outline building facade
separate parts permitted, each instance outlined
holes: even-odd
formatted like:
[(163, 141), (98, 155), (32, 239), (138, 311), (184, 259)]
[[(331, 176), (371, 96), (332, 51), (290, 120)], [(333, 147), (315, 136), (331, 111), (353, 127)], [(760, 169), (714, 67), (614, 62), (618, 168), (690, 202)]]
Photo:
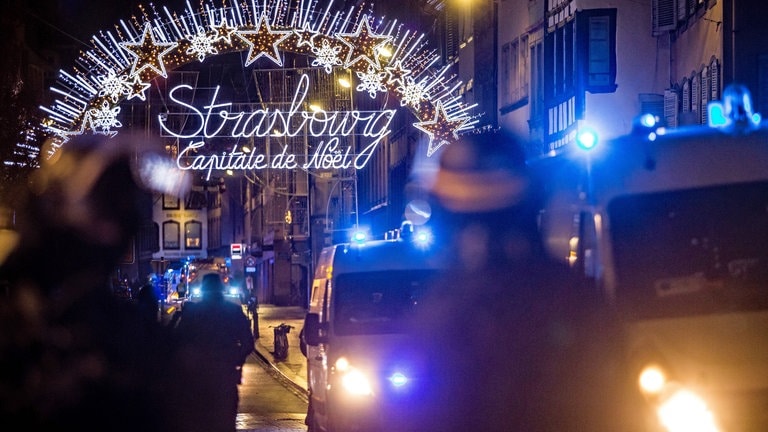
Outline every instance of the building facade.
[(566, 150), (574, 141), (578, 132), (586, 127), (595, 131), (601, 139), (610, 139), (631, 131), (634, 119), (642, 113), (653, 113), (669, 127), (707, 122), (707, 102), (719, 99), (725, 85), (732, 82), (744, 83), (754, 94), (758, 111), (766, 109), (766, 32), (760, 30), (759, 15), (752, 12), (766, 8), (761, 2), (732, 0), (654, 0), (645, 2), (589, 0), (532, 0), (525, 2), (502, 0), (498, 2), (498, 101), (499, 127), (531, 139), (530, 157), (537, 157)]

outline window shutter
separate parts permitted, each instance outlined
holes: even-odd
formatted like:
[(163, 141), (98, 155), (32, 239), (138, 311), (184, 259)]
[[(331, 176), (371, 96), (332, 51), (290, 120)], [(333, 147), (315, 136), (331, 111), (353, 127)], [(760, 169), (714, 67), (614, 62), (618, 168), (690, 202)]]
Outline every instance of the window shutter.
[(678, 126), (678, 107), (679, 95), (677, 91), (673, 89), (667, 89), (664, 93), (664, 104), (663, 113), (666, 126), (673, 128)]
[[(689, 15), (693, 15), (696, 10), (698, 6), (698, 0), (687, 0), (688, 5), (688, 9), (687, 11)], [(687, 1), (685, 0), (677, 0), (680, 1)]]
[(676, 27), (676, 21), (675, 12), (676, 14), (675, 0), (652, 0), (652, 36), (658, 36), (666, 32), (674, 30)]
[(686, 113), (690, 111), (691, 104), (690, 91), (690, 80), (685, 79), (683, 83), (682, 90), (682, 113)]
[(446, 60), (450, 60), (458, 56), (459, 42), (458, 17), (451, 13), (446, 13), (446, 49), (445, 56)]
[(699, 82), (699, 75), (694, 75), (691, 81), (691, 111), (697, 114), (693, 116), (693, 119), (698, 119), (698, 114), (700, 103), (700, 98), (701, 94)]
[(704, 67), (700, 75), (701, 77), (701, 84), (700, 89), (701, 93), (700, 102), (700, 124), (708, 124), (708, 111), (707, 109), (708, 99), (710, 92), (708, 68)]
[(687, 4), (686, 0), (677, 0), (677, 20), (680, 21), (685, 21), (687, 18)]
[(666, 102), (665, 95), (644, 93), (639, 95), (639, 99), (640, 103), (641, 113), (645, 114), (646, 113), (651, 114), (660, 118), (664, 116), (665, 102)]
[(711, 95), (710, 100), (720, 100), (721, 98), (719, 89), (720, 89), (719, 63), (717, 60), (718, 59), (713, 59), (709, 66), (710, 80)]

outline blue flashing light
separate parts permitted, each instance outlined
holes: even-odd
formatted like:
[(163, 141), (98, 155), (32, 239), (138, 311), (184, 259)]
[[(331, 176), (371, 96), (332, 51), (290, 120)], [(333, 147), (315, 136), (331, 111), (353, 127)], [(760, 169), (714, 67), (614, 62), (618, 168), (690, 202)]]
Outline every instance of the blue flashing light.
[(740, 128), (748, 128), (759, 126), (762, 119), (760, 114), (753, 111), (751, 94), (745, 86), (738, 84), (731, 84), (726, 87), (721, 102), (715, 101), (707, 103), (708, 119), (708, 125), (712, 127), (725, 128), (735, 127)]
[(579, 131), (576, 138), (576, 141), (579, 147), (583, 150), (592, 150), (596, 146), (598, 142), (598, 138), (596, 132), (591, 129), (586, 128)]
[(417, 246), (425, 248), (431, 245), (433, 238), (431, 231), (425, 227), (421, 227), (417, 229), (413, 236), (413, 241)]
[(363, 231), (355, 231), (352, 236), (352, 241), (358, 243), (362, 243), (366, 240), (367, 236), (365, 232)]
[(656, 126), (658, 122), (656, 116), (652, 115), (653, 114), (645, 113), (647, 114), (643, 114), (640, 118), (640, 124), (644, 127), (648, 128), (652, 128)]
[(408, 379), (403, 373), (399, 372), (396, 372), (390, 376), (389, 379), (393, 386), (397, 387), (401, 387), (407, 384), (409, 380)]
[(729, 120), (725, 113), (725, 108), (722, 102), (709, 102), (707, 106), (708, 110), (708, 123), (710, 127), (722, 127), (728, 125), (730, 121)]

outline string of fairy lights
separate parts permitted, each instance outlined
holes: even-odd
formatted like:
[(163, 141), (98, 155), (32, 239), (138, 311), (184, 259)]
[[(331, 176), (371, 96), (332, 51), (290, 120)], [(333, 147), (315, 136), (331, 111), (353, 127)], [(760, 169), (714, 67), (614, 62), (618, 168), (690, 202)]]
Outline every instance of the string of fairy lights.
[(74, 135), (90, 133), (114, 136), (122, 126), (120, 120), (121, 102), (135, 98), (145, 100), (154, 80), (159, 77), (166, 78), (171, 70), (195, 62), (205, 62), (209, 57), (232, 52), (247, 52), (243, 66), (247, 67), (263, 57), (282, 67), (282, 51), (313, 57), (312, 65), (332, 74), (334, 68), (350, 69), (358, 80), (355, 89), (374, 98), (380, 93), (394, 94), (402, 107), (410, 109), (418, 120), (412, 124), (430, 138), (426, 156), (431, 156), (438, 148), (458, 138), (461, 131), (471, 130), (478, 121), (471, 111), (475, 106), (463, 103), (458, 91), (462, 84), (449, 70), (450, 65), (439, 66), (439, 54), (428, 47), (425, 34), (406, 29), (400, 22), (372, 19), (369, 6), (362, 5), (345, 11), (332, 11), (332, 1), (322, 3), (318, 0), (254, 0), (215, 5), (213, 0), (208, 0), (195, 9), (188, 2), (185, 11), (173, 12), (164, 7), (140, 7), (141, 15), (120, 21), (111, 31), (102, 31), (92, 37), (92, 48), (81, 53), (71, 71), (62, 70), (52, 90), (58, 97), (50, 107), (40, 107), (47, 114), (42, 125), (52, 136), (51, 155)]

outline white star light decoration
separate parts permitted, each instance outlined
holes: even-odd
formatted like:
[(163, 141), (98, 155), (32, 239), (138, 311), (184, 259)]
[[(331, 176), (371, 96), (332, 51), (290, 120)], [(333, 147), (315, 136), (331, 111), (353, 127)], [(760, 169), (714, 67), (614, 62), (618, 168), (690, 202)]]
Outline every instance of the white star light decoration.
[(210, 28), (215, 32), (214, 41), (223, 41), (228, 45), (232, 45), (233, 41), (231, 36), (236, 33), (238, 27), (231, 27), (225, 18), (222, 16), (221, 22), (217, 25), (213, 23), (210, 24)]
[(368, 15), (363, 15), (354, 33), (339, 33), (335, 36), (350, 48), (344, 66), (348, 67), (353, 65), (360, 61), (366, 61), (373, 67), (380, 70), (380, 65), (378, 53), (380, 48), (384, 47), (391, 40), (390, 36), (374, 34), (370, 27)]
[(294, 29), (293, 31), (297, 38), (298, 38), (297, 47), (307, 46), (314, 51), (315, 46), (314, 41), (315, 37), (319, 35), (319, 32), (312, 30), (309, 24), (305, 23), (302, 29)]
[(129, 93), (128, 98), (129, 100), (137, 97), (143, 101), (146, 100), (145, 91), (151, 88), (151, 84), (142, 81), (140, 75), (136, 74), (131, 82), (127, 84), (129, 88)]
[(278, 48), (279, 44), (289, 37), (292, 31), (273, 31), (265, 14), (262, 14), (256, 25), (256, 30), (240, 30), (235, 33), (238, 36), (249, 45), (249, 51), (244, 66), (247, 66), (254, 62), (262, 56), (267, 57), (279, 66), (282, 66), (282, 60)]
[(132, 55), (136, 58), (132, 66), (130, 74), (133, 75), (142, 71), (147, 68), (166, 78), (167, 74), (163, 57), (177, 46), (178, 42), (166, 43), (161, 43), (157, 42), (153, 33), (151, 24), (147, 23), (144, 28), (143, 34), (140, 41), (131, 43), (121, 43), (120, 45)]
[(442, 104), (439, 101), (435, 109), (435, 115), (433, 120), (414, 123), (414, 126), (428, 134), (430, 138), (430, 142), (426, 156), (430, 156), (443, 145), (449, 143), (454, 139), (458, 139), (457, 131), (464, 125), (467, 119), (449, 119)]
[[(123, 22), (119, 32), (102, 32), (92, 37), (93, 47), (78, 58), (78, 67), (71, 72), (62, 71), (53, 90), (64, 97), (50, 107), (40, 107), (47, 115), (41, 125), (54, 136), (54, 147), (58, 148), (72, 136), (89, 132), (113, 136), (122, 125), (118, 118), (121, 102), (137, 98), (144, 100), (157, 77), (167, 78), (168, 71), (195, 62), (204, 62), (216, 55), (232, 52), (247, 52), (242, 65), (247, 68), (263, 57), (282, 68), (282, 51), (312, 57), (311, 67), (319, 67), (329, 74), (339, 67), (348, 68), (358, 80), (355, 90), (375, 98), (382, 93), (390, 93), (398, 98), (401, 106), (408, 107), (418, 120), (413, 125), (430, 137), (428, 156), (432, 155), (438, 148), (456, 139), (460, 132), (472, 129), (478, 120), (468, 113), (476, 105), (466, 106), (455, 92), (460, 86), (454, 75), (446, 73), (451, 65), (435, 68), (439, 58), (434, 50), (427, 51), (423, 34), (401, 30), (402, 25), (395, 22), (378, 23), (362, 12), (366, 5), (360, 4), (347, 12), (334, 12), (331, 7), (334, 0), (327, 1), (320, 8), (317, 0), (265, 0), (257, 2), (226, 2), (222, 0), (201, 0), (197, 11), (188, 3), (185, 13), (172, 13), (164, 8), (166, 19), (150, 4), (153, 14), (142, 9), (144, 19), (134, 18), (129, 23)], [(221, 1), (221, 6), (213, 5), (214, 1)]]

